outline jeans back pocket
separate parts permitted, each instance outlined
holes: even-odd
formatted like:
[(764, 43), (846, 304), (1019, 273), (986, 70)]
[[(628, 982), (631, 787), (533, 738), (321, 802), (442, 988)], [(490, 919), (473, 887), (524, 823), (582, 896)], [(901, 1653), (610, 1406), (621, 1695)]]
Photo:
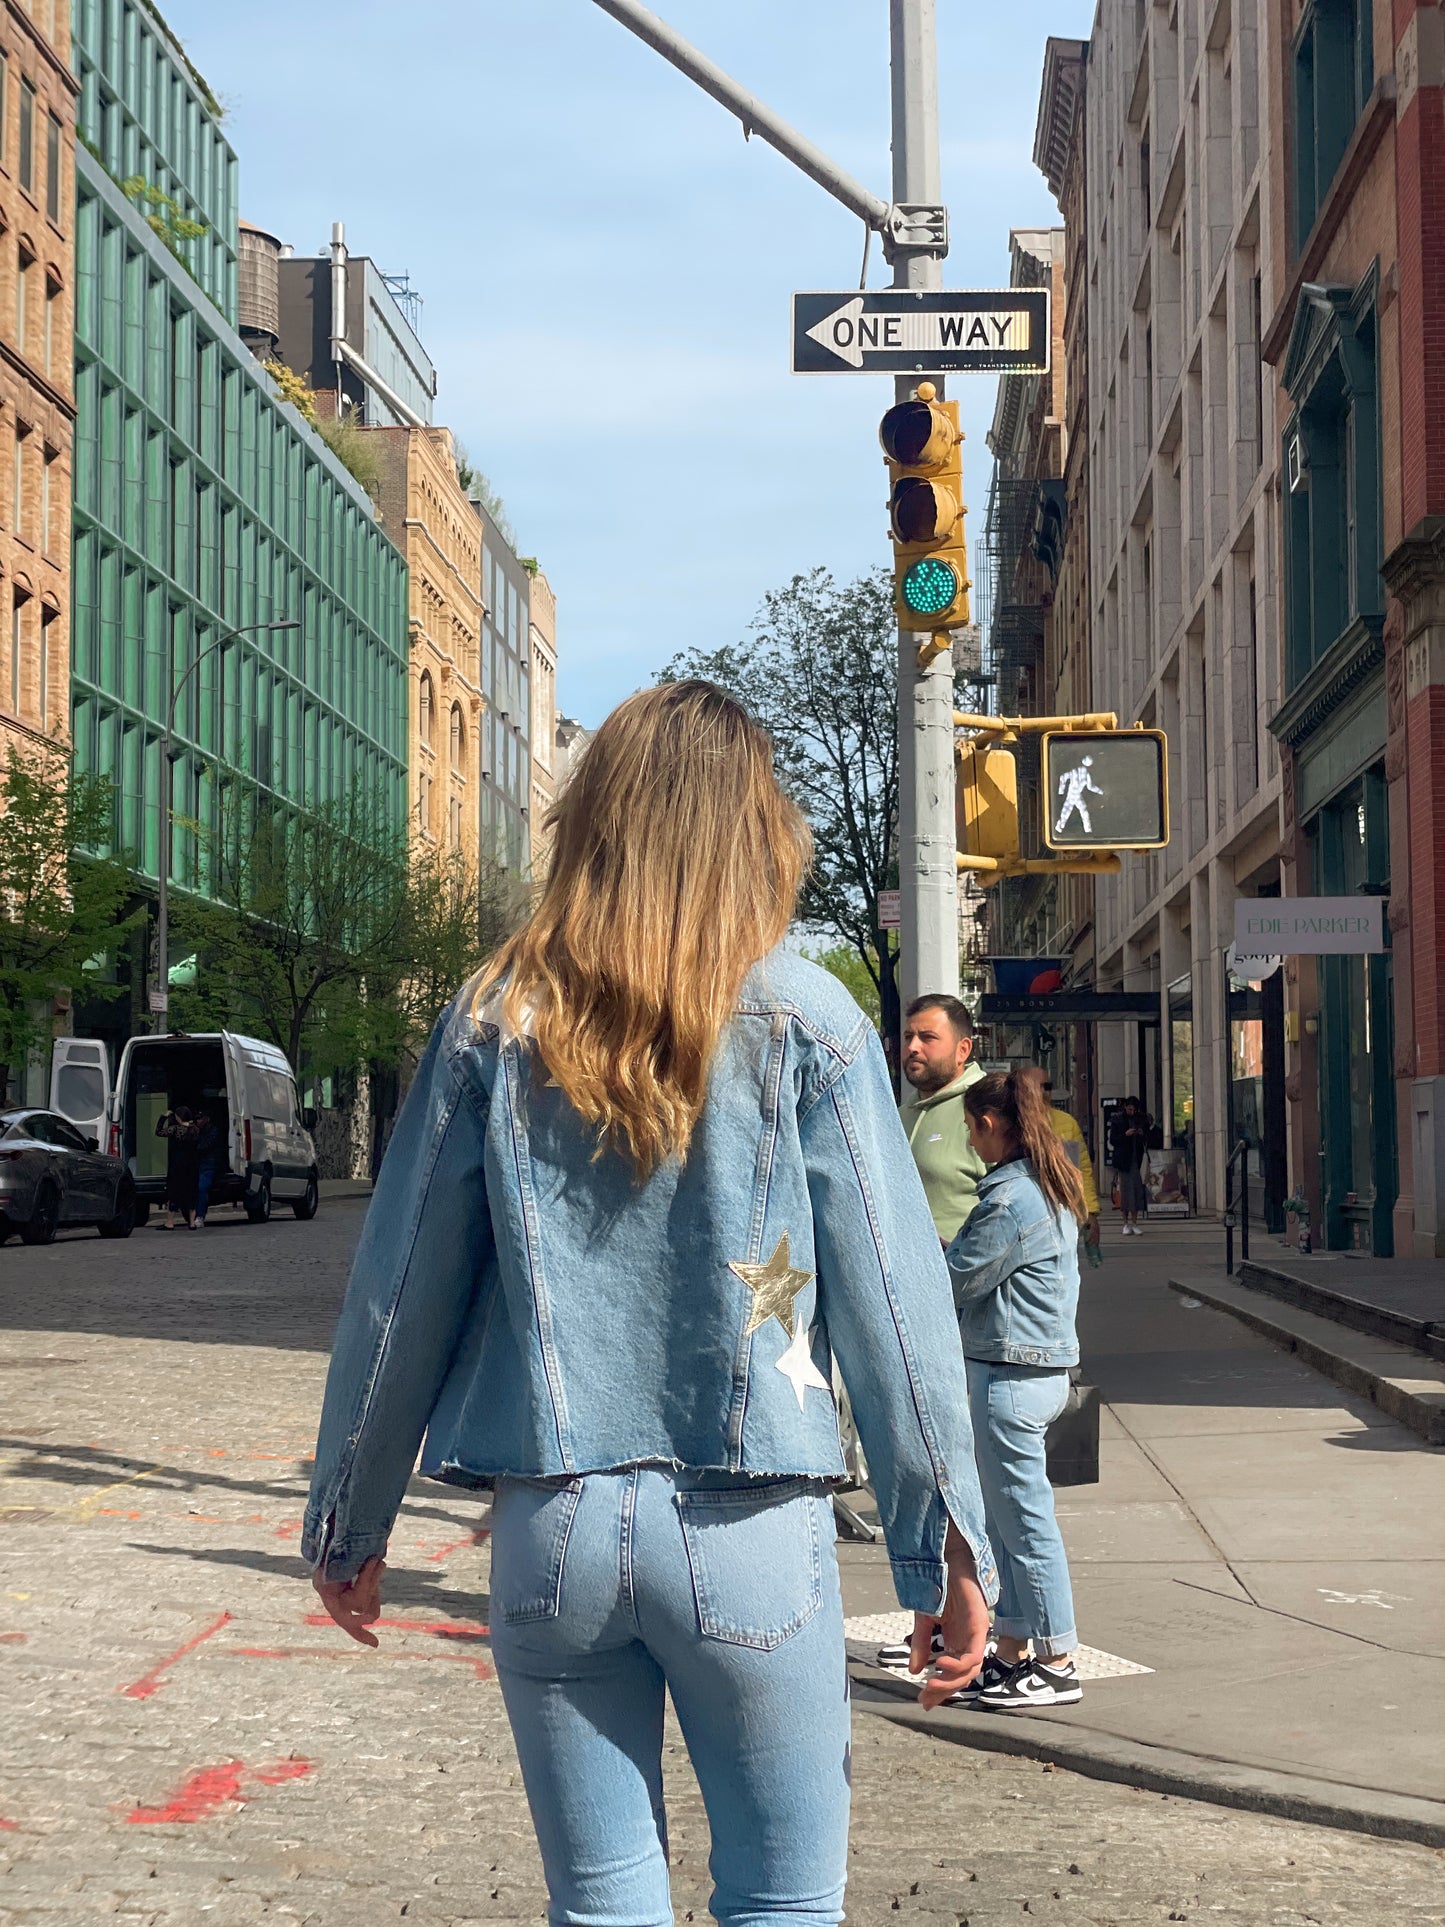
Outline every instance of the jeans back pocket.
[(827, 1502), (794, 1479), (733, 1487), (678, 1492), (677, 1501), (691, 1572), (699, 1629), (704, 1638), (769, 1651), (783, 1644), (818, 1612), (823, 1597), (819, 1507)]
[(583, 1485), (580, 1478), (564, 1480), (498, 1479), (494, 1498), (492, 1528), (491, 1615), (509, 1625), (558, 1616), (565, 1555)]

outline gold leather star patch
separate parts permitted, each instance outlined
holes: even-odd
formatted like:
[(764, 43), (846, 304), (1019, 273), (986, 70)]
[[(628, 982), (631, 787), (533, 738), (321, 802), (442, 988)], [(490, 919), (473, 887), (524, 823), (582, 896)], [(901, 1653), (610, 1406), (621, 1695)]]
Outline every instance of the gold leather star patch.
[(790, 1340), (794, 1337), (796, 1327), (794, 1299), (815, 1276), (814, 1272), (791, 1267), (789, 1239), (785, 1231), (765, 1265), (730, 1262), (729, 1267), (756, 1296), (745, 1334), (749, 1335), (775, 1316)]

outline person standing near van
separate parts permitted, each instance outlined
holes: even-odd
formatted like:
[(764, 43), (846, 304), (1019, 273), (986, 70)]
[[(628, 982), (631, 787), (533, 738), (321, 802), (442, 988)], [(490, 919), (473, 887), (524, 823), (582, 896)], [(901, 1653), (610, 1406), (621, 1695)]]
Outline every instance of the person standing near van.
[(876, 1031), (835, 979), (782, 948), (810, 851), (806, 823), (775, 780), (769, 737), (713, 684), (686, 680), (633, 695), (603, 723), (549, 814), (553, 857), (537, 909), (440, 1021), (392, 1134), (359, 1247), (331, 1361), (302, 1546), (323, 1603), (350, 1637), (376, 1646), (386, 1543), (424, 1435), (422, 1475), (493, 1489), (490, 1638), (546, 1872), (552, 1922), (670, 1924), (662, 1765), (664, 1698), (670, 1694), (707, 1802), (716, 1920), (728, 1927), (835, 1927), (842, 1917), (848, 1828), (849, 1694), (829, 1488), (845, 1478), (829, 1369), (836, 1354), (868, 1456), (900, 1603), (913, 1611), (920, 1672), (941, 1617), (945, 1646), (971, 1678), (983, 1661), (993, 1575), (970, 1436), (964, 1367), (943, 1255), (901, 1127)]
[(199, 1166), (195, 1120), (188, 1106), (179, 1105), (161, 1115), (156, 1126), (156, 1135), (167, 1140), (167, 1169), (165, 1215), (161, 1228), (168, 1231), (174, 1228), (175, 1214), (181, 1212), (187, 1228), (194, 1228)]
[(219, 1144), (219, 1133), (209, 1114), (202, 1109), (196, 1117), (197, 1188), (195, 1214), (193, 1228), (204, 1228), (215, 1171)]
[(984, 1074), (973, 1058), (973, 1021), (967, 1008), (956, 996), (928, 993), (913, 1000), (905, 1015), (902, 1070), (914, 1093), (899, 1108), (940, 1241), (947, 1246), (973, 1210), (985, 1168), (973, 1150), (966, 1123), (963, 1094)]

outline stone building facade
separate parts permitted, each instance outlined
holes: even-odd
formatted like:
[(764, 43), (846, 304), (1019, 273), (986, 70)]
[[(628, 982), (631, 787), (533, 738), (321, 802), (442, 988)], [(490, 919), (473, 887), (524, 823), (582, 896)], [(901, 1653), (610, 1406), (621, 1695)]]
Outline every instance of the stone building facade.
[(1157, 854), (1126, 856), (1122, 875), (1096, 880), (1093, 943), (1097, 987), (1156, 994), (1158, 1022), (1100, 1024), (1096, 1044), (1100, 1101), (1137, 1091), (1158, 1125), (1163, 1148), (1185, 1146), (1197, 1205), (1214, 1210), (1222, 1202), (1227, 1148), (1245, 1138), (1254, 1204), (1277, 1216), (1285, 1192), (1284, 1010), (1280, 975), (1252, 986), (1235, 980), (1227, 963), (1237, 897), (1281, 891), (1280, 755), (1267, 723), (1280, 706), (1278, 448), (1262, 371), (1261, 330), (1283, 295), (1285, 271), (1274, 210), (1283, 157), (1266, 135), (1265, 0), (1177, 0), (1175, 5), (1101, 5), (1086, 52), (1082, 260), (1087, 286), (1088, 573), (1093, 707), (1167, 731), (1171, 749), (1171, 843)]
[(1268, 15), (1272, 162), (1281, 187), (1271, 206), (1272, 244), (1281, 270), (1266, 312), (1265, 346), (1283, 468), (1284, 604), (1283, 690), (1270, 725), (1282, 749), (1286, 885), (1291, 893), (1384, 897), (1389, 948), (1381, 955), (1286, 960), (1293, 1177), (1309, 1198), (1316, 1234), (1327, 1246), (1406, 1255), (1445, 1256), (1445, 493), (1445, 199), (1445, 32), (1439, 7), (1399, 0), (1293, 0)]
[[(1088, 352), (1089, 284), (1087, 258), (1085, 135), (1087, 104), (1086, 43), (1075, 39), (1048, 39), (1034, 146), (1034, 159), (1057, 202), (1064, 222), (1061, 311), (1055, 315), (1063, 382), (1063, 501), (1044, 668), (1044, 690), (1050, 711), (1061, 714), (1087, 713), (1093, 706), (1089, 573)], [(1067, 959), (1066, 981), (1090, 986), (1095, 978), (1094, 879), (1068, 875), (1057, 880), (1059, 944)], [(1095, 1117), (1095, 1026), (1075, 1024), (1059, 1082), (1070, 1090), (1074, 1114), (1087, 1124)]]
[(0, 15), (0, 615), (0, 758), (45, 744), (67, 745), (70, 731), (70, 509), (75, 409), (73, 371), (76, 81), (71, 71), (69, 7), (7, 7)]
[(460, 480), (451, 433), (447, 428), (379, 427), (368, 431), (382, 452), (379, 508), (384, 526), (406, 557), (409, 574), (409, 788), (414, 834), (424, 845), (461, 853), (475, 865), (479, 847), (481, 812), (478, 777), (484, 702), (481, 683), (482, 592), (482, 523)]

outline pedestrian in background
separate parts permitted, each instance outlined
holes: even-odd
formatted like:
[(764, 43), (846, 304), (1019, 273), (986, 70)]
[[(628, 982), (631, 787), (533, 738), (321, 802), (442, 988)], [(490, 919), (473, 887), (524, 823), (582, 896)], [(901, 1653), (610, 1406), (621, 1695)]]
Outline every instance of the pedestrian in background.
[(1019, 1075), (1034, 1082), (1046, 1102), (1051, 1126), (1080, 1175), (1087, 1218), (1081, 1236), (1095, 1263), (1100, 1242), (1100, 1207), (1092, 1161), (1082, 1128), (1070, 1112), (1052, 1102), (1053, 1083), (1042, 1065), (1030, 1065), (1022, 1068)]
[(219, 1141), (219, 1132), (209, 1114), (202, 1109), (196, 1116), (197, 1187), (194, 1228), (205, 1228), (210, 1193), (214, 1179)]
[(194, 1225), (199, 1165), (195, 1122), (190, 1107), (179, 1105), (161, 1115), (156, 1126), (156, 1135), (167, 1141), (167, 1171), (164, 1221), (160, 1228), (168, 1231), (174, 1228), (176, 1212), (180, 1212), (188, 1229)]
[(902, 1070), (914, 1093), (901, 1104), (900, 1113), (940, 1240), (945, 1246), (964, 1224), (977, 1202), (978, 1184), (986, 1170), (971, 1146), (964, 1108), (964, 1093), (984, 1075), (973, 1059), (974, 1029), (970, 1012), (958, 998), (941, 993), (921, 995), (910, 1004), (904, 1018)]
[[(538, 908), (440, 1022), (393, 1132), (358, 1252), (331, 1363), (303, 1545), (327, 1610), (352, 1637), (375, 1646), (385, 1545), (423, 1439), (422, 1474), (493, 1489), (490, 1637), (549, 1884), (551, 1922), (670, 1924), (662, 1766), (665, 1692), (675, 1708), (708, 1806), (716, 1919), (733, 1927), (833, 1927), (842, 1919), (849, 1795), (848, 1687), (829, 1487), (844, 1474), (828, 1367), (835, 1352), (866, 1448), (900, 1602), (917, 1613), (914, 1644), (923, 1670), (936, 1624), (969, 1678), (983, 1663), (992, 1580), (949, 1279), (873, 1027), (834, 978), (782, 948), (809, 853), (808, 828), (775, 779), (769, 738), (714, 685), (686, 680), (632, 696), (601, 725), (548, 817), (553, 856)], [(436, 1808), (419, 1760), (417, 1797)]]
[[(964, 1695), (1003, 1711), (1077, 1703), (1083, 1697), (1073, 1657), (1077, 1641), (1071, 1583), (1046, 1466), (1046, 1429), (1063, 1411), (1070, 1391), (1070, 1367), (1077, 1365), (1078, 1230), (1086, 1215), (1081, 1179), (1053, 1128), (1039, 1081), (1026, 1074), (989, 1074), (971, 1086), (965, 1100), (974, 1147), (988, 1168), (973, 1215), (946, 1252), (959, 1309), (978, 1464), (990, 1539), (1001, 1570), (994, 1650)], [(956, 1672), (944, 1658), (938, 1673)]]
[(1139, 1217), (1147, 1212), (1147, 1195), (1143, 1174), (1143, 1164), (1147, 1155), (1149, 1122), (1136, 1096), (1127, 1096), (1121, 1110), (1116, 1111), (1110, 1125), (1110, 1156), (1119, 1195), (1119, 1207), (1124, 1219), (1122, 1235), (1141, 1236)]

